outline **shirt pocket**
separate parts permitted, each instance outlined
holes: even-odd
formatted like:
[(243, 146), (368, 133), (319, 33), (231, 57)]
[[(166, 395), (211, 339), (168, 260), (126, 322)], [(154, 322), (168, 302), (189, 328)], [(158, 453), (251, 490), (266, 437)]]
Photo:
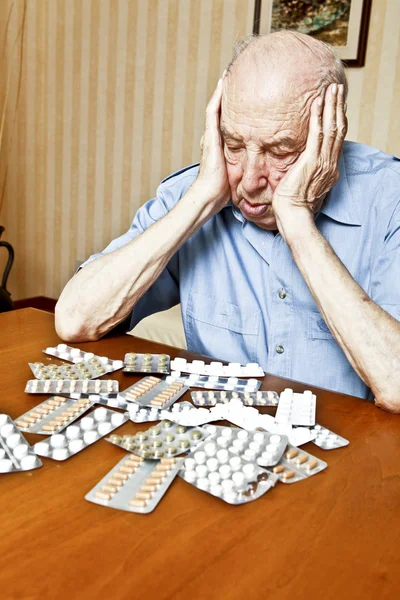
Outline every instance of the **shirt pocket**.
[(186, 334), (188, 345), (190, 351), (211, 356), (229, 362), (239, 362), (244, 363), (257, 361), (257, 348), (261, 319), (261, 311), (255, 306), (240, 306), (220, 299), (212, 298), (196, 292), (189, 293), (186, 315)]
[(331, 340), (335, 341), (335, 340), (329, 328), (319, 312), (308, 312), (308, 338), (312, 340), (315, 339), (315, 340), (322, 339)]

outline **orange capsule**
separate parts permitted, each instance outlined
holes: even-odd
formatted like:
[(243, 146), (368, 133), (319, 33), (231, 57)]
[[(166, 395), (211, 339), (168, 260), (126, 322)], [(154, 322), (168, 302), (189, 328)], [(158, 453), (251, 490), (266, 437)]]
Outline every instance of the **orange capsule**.
[(296, 449), (293, 449), (289, 451), (285, 453), (285, 455), (287, 459), (291, 459), (295, 458), (298, 454), (300, 452)]
[(133, 506), (134, 507), (144, 507), (146, 506), (146, 502), (147, 501), (136, 498), (133, 499), (129, 501), (129, 505)]
[(299, 465), (303, 464), (308, 461), (308, 456), (304, 454), (302, 454), (296, 458), (296, 464)]
[(146, 492), (138, 491), (135, 497), (138, 499), (146, 500), (151, 499), (152, 494), (150, 492)]
[(307, 465), (307, 471), (311, 471), (312, 470), (318, 465), (318, 461), (316, 460), (311, 460)]
[(295, 477), (296, 474), (295, 471), (291, 470), (287, 470), (282, 474), (282, 478), (286, 480)]
[(285, 469), (284, 465), (277, 465), (273, 468), (273, 472), (276, 474), (282, 473)]
[(96, 492), (95, 495), (97, 498), (106, 500), (110, 500), (112, 496), (111, 495), (111, 494), (103, 492), (99, 490), (99, 491)]

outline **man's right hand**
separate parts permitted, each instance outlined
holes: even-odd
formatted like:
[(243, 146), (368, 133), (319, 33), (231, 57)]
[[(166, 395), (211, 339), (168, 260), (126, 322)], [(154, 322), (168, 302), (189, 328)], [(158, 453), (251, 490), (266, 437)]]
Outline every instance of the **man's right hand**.
[(215, 207), (217, 211), (223, 208), (229, 200), (230, 196), (230, 190), (223, 149), (223, 142), (220, 130), (220, 115), (223, 83), (221, 78), (207, 106), (206, 112), (205, 131), (201, 140), (201, 159), (199, 173), (195, 183), (191, 186), (201, 190), (211, 202), (215, 203)]

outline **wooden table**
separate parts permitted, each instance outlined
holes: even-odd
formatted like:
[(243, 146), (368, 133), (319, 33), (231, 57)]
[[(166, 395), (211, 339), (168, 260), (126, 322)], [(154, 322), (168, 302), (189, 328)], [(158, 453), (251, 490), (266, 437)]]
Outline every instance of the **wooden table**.
[[(231, 506), (177, 478), (155, 511), (148, 515), (133, 514), (106, 508), (85, 501), (84, 496), (123, 456), (122, 450), (101, 440), (66, 462), (43, 459), (44, 467), (30, 472), (0, 475), (0, 596), (3, 600), (20, 599), (165, 599), (332, 599), (343, 598), (392, 599), (399, 596), (400, 500), (400, 418), (383, 412), (370, 403), (352, 397), (313, 388), (318, 397), (317, 416), (319, 422), (350, 440), (349, 447), (327, 452), (309, 443), (304, 448), (328, 462), (328, 470), (292, 486), (279, 484), (261, 499), (247, 505)], [(0, 315), (0, 410), (15, 418), (41, 401), (44, 397), (24, 394), (24, 385), (31, 376), (27, 361), (46, 361), (42, 348), (59, 343), (51, 314), (30, 308)], [(193, 354), (123, 335), (79, 346), (90, 351), (117, 359), (129, 351), (165, 352), (193, 359)], [(300, 392), (305, 386), (267, 375), (262, 388), (280, 391), (289, 385)], [(115, 374), (123, 389), (137, 380), (119, 373)], [(128, 422), (118, 432), (125, 433), (148, 427)], [(31, 442), (42, 439), (32, 434), (27, 436)]]

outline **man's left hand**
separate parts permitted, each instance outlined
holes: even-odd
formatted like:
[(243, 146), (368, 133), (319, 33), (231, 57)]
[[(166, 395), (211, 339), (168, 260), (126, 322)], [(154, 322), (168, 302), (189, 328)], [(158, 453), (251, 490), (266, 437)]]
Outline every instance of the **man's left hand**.
[(296, 219), (306, 212), (310, 218), (319, 209), (326, 194), (336, 183), (339, 178), (338, 163), (347, 130), (347, 119), (345, 114), (344, 93), (343, 85), (332, 84), (326, 89), (324, 99), (320, 96), (314, 100), (311, 109), (307, 141), (305, 149), (296, 162), (287, 172), (275, 190), (272, 203), (278, 226), (283, 236), (284, 221), (291, 214)]

